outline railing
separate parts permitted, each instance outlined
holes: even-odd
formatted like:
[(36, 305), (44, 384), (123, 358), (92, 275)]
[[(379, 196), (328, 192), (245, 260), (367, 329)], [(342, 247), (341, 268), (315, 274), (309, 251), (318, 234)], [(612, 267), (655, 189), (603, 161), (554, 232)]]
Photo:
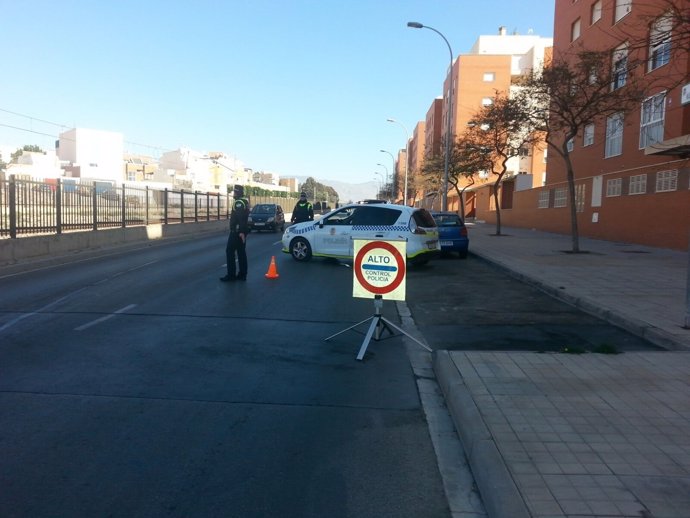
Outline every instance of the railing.
[(117, 187), (108, 182), (79, 183), (60, 179), (49, 182), (21, 179), (12, 177), (0, 180), (0, 238), (16, 238), (22, 235), (45, 234), (59, 234), (70, 231), (96, 230), (105, 228), (139, 226), (155, 223), (168, 224), (228, 219), (230, 210), (230, 198), (228, 194), (193, 192), (178, 190), (162, 190), (122, 185)]

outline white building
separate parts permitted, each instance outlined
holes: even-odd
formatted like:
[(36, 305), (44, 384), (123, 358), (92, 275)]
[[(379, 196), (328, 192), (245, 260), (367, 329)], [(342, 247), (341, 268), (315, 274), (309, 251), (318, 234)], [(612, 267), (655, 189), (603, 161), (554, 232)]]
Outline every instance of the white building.
[(17, 158), (17, 163), (9, 163), (7, 166), (7, 175), (21, 176), (40, 180), (60, 178), (63, 173), (59, 160), (54, 151), (40, 152), (35, 152), (23, 151), (21, 155)]
[(508, 35), (505, 27), (500, 27), (498, 35), (485, 35), (479, 36), (468, 54), (507, 55), (512, 56), (511, 74), (515, 76), (526, 74), (531, 70), (537, 70), (543, 67), (546, 49), (553, 46), (553, 38), (543, 37), (531, 34), (524, 35), (516, 34)]
[(79, 128), (75, 128), (60, 134), (57, 149), (57, 156), (61, 161), (69, 163), (72, 175), (91, 180), (101, 180), (119, 183), (123, 181), (123, 171), (124, 139), (122, 134), (107, 131)]

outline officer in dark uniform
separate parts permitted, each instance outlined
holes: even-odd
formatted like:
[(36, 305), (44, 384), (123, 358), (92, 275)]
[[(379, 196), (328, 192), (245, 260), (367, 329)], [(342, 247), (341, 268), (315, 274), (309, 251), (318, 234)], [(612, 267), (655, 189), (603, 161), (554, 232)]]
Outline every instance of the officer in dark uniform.
[(292, 223), (298, 223), (306, 221), (313, 221), (314, 218), (313, 207), (311, 203), (307, 201), (306, 192), (301, 192), (299, 201), (298, 201), (293, 210), (291, 220)]
[[(244, 196), (244, 190), (242, 185), (235, 185), (233, 193), (234, 199), (233, 207), (230, 218), (230, 232), (226, 247), (227, 275), (220, 278), (221, 281), (226, 282), (238, 280), (245, 281), (247, 273), (246, 239), (249, 232), (248, 222), (249, 208), (249, 202)], [(239, 271), (236, 270), (236, 265), (235, 256), (237, 256), (237, 260)]]

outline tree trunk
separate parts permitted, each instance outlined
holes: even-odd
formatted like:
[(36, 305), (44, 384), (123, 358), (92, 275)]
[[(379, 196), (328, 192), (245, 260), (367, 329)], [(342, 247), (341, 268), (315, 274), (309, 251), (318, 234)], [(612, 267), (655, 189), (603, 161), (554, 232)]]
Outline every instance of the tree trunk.
[(579, 235), (577, 217), (576, 195), (575, 190), (574, 172), (570, 156), (566, 148), (563, 157), (566, 163), (568, 187), (568, 196), (570, 208), (571, 226), (571, 243), (573, 253), (580, 253), (579, 242)]
[(459, 203), (460, 215), (462, 220), (465, 221), (465, 211), (464, 194), (464, 190), (465, 189), (461, 190), (456, 187), (456, 191), (458, 195)]
[(496, 236), (501, 235), (501, 217), (499, 200), (498, 193), (498, 188), (499, 182), (498, 184), (498, 180), (494, 186), (494, 190), (493, 195), (495, 204), (496, 214)]

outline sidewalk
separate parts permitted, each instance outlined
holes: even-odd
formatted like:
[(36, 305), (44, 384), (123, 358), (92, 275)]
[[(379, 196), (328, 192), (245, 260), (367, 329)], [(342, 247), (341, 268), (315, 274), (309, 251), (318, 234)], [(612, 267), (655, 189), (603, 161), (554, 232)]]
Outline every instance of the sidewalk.
[(687, 253), (581, 238), (580, 249), (588, 254), (569, 254), (571, 237), (516, 228), (503, 228), (504, 236), (493, 236), (495, 225), (469, 224), (471, 253), (504, 268), (521, 279), (666, 348), (668, 352), (638, 352), (615, 355), (587, 354), (582, 355), (496, 352), (437, 351), (434, 355), (434, 369), (466, 453), (490, 518), (550, 517), (609, 517), (690, 518), (690, 330), (685, 329)]

